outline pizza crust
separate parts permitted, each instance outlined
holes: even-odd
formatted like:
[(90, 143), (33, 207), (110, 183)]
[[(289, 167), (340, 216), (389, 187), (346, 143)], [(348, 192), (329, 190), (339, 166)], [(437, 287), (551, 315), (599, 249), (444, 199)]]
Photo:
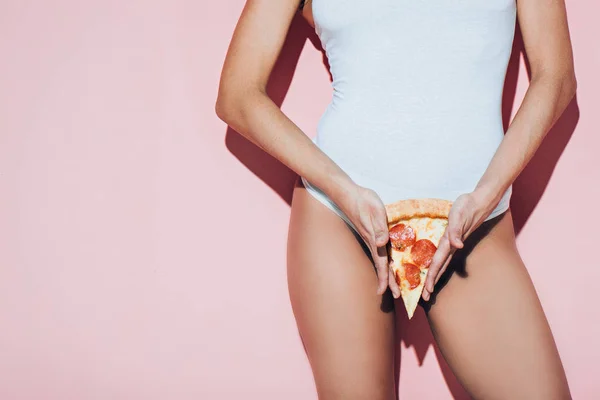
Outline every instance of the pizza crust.
[(452, 204), (450, 201), (442, 199), (428, 198), (422, 199), (409, 199), (401, 200), (385, 206), (388, 220), (388, 225), (392, 225), (402, 220), (406, 220), (417, 217), (434, 218), (447, 218)]

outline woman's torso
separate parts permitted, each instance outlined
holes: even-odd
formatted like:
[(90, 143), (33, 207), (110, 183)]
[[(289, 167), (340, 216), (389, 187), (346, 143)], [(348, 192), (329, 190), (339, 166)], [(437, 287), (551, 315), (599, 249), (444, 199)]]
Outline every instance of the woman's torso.
[(312, 10), (316, 29), (327, 55), (333, 80), (333, 98), (319, 123), (315, 143), (358, 183), (376, 190), (386, 203), (409, 197), (437, 197), (453, 200), (460, 194), (472, 190), (483, 173), (503, 137), (501, 102), (506, 70), (512, 47), (516, 15), (515, 0), (312, 0)]

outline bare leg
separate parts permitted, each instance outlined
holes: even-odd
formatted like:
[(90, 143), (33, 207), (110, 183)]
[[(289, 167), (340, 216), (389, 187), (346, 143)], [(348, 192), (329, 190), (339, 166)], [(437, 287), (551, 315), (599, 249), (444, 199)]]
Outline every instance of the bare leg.
[(393, 300), (389, 290), (382, 296), (376, 295), (377, 285), (376, 273), (372, 263), (349, 227), (334, 213), (311, 196), (304, 187), (299, 185), (294, 189), (288, 241), (288, 281), (292, 307), (313, 373), (320, 400), (342, 399), (347, 400), (395, 400), (394, 359), (394, 323)]
[(464, 250), (457, 252), (447, 272), (436, 288), (437, 295), (428, 313), (433, 333), (446, 360), (467, 391), (476, 399), (521, 399), (534, 400), (571, 399), (569, 389), (561, 361), (552, 334), (529, 275), (517, 251), (511, 212), (485, 223), (467, 239)]

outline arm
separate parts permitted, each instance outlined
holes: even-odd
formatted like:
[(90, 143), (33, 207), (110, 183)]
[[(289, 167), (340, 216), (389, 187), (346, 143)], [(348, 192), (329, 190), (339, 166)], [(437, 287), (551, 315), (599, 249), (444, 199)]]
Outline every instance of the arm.
[(283, 113), (266, 94), (267, 81), (283, 44), (292, 19), (297, 11), (300, 0), (248, 0), (236, 27), (223, 67), (215, 113), (224, 121), (249, 140), (318, 187), (337, 204), (353, 223), (369, 247), (376, 267), (379, 281), (377, 293), (382, 295), (389, 285), (395, 297), (399, 297), (400, 292), (393, 275), (389, 273), (387, 255), (384, 247), (388, 240), (387, 216), (383, 202), (373, 191), (356, 185), (345, 172), (326, 155), (288, 118)]
[(481, 198), (481, 202), (488, 205), (489, 210), (483, 210), (491, 212), (498, 203), (503, 194), (515, 180), (533, 156), (547, 133), (571, 101), (576, 91), (576, 80), (574, 72), (572, 48), (568, 28), (564, 0), (518, 0), (517, 12), (525, 47), (531, 66), (531, 81), (523, 101), (502, 142), (477, 186), (475, 191)]
[(423, 293), (423, 299), (428, 300), (437, 282), (447, 267), (455, 250), (463, 247), (463, 242), (490, 214), (497, 205), (504, 193), (522, 171), (533, 156), (547, 133), (565, 109), (575, 94), (576, 88), (571, 44), (566, 17), (564, 0), (517, 0), (517, 13), (525, 47), (531, 66), (531, 81), (522, 103), (494, 156), (473, 192), (461, 195), (453, 204), (449, 217), (449, 224), (443, 236), (438, 249), (432, 261)]
[(249, 0), (246, 4), (235, 30), (223, 67), (216, 106), (216, 112), (219, 117), (239, 133), (325, 192), (331, 199), (339, 199), (352, 183), (351, 179), (308, 138), (276, 105), (266, 94), (266, 86), (271, 72), (283, 44), (292, 19), (299, 6), (299, 0)]

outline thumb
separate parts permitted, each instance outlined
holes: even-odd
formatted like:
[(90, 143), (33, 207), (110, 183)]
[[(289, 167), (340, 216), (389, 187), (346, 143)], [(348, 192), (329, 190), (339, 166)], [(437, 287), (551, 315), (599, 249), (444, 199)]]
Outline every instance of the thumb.
[(450, 242), (451, 245), (456, 248), (462, 248), (464, 245), (462, 241), (462, 230), (458, 224), (449, 224), (448, 229), (448, 238)]
[(388, 228), (375, 227), (375, 242), (378, 247), (380, 247), (385, 246), (389, 239), (389, 233), (387, 229)]
[(387, 217), (385, 213), (379, 213), (371, 217), (371, 221), (373, 226), (375, 243), (379, 247), (385, 246), (389, 239), (389, 231), (387, 225)]

